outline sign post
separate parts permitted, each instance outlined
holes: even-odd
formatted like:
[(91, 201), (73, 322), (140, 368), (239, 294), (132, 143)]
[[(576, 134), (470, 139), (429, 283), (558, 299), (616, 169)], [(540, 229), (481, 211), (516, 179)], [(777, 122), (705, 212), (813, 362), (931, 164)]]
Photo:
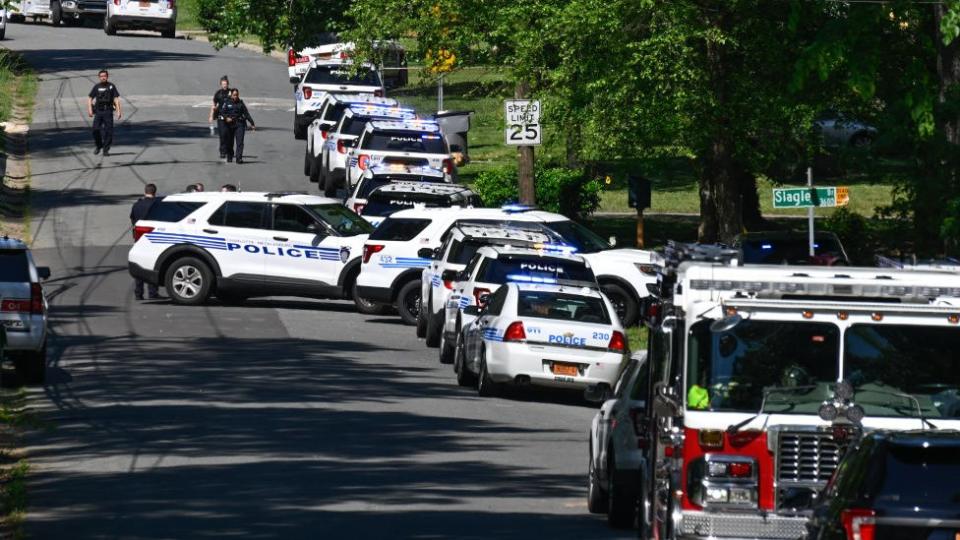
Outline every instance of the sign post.
[(541, 104), (539, 100), (519, 99), (525, 97), (528, 91), (528, 86), (524, 84), (518, 84), (516, 95), (517, 99), (505, 101), (505, 137), (507, 145), (518, 146), (518, 177), (520, 202), (527, 204), (535, 204), (534, 167), (534, 146), (541, 144), (542, 132), (540, 124)]
[(808, 208), (808, 242), (809, 254), (812, 258), (815, 254), (814, 225), (814, 209), (818, 207), (833, 207), (846, 206), (849, 202), (849, 187), (813, 187), (812, 168), (807, 168), (807, 187), (787, 188), (773, 188), (773, 208)]
[[(808, 208), (808, 256), (812, 258), (815, 256), (814, 223), (814, 209), (812, 206)], [(813, 188), (812, 171), (812, 167), (808, 167), (807, 172), (807, 185), (811, 192)]]

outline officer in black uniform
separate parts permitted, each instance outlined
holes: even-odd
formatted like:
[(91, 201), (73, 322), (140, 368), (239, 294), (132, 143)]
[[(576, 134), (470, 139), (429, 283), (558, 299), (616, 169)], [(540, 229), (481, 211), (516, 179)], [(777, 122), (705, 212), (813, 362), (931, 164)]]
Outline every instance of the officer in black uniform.
[(231, 90), (230, 98), (222, 104), (220, 111), (226, 129), (227, 137), (226, 147), (227, 151), (227, 162), (233, 161), (234, 155), (233, 144), (235, 140), (236, 153), (236, 163), (243, 164), (244, 137), (247, 123), (249, 123), (252, 130), (256, 130), (255, 124), (245, 105), (239, 96), (239, 90), (235, 88)]
[(99, 154), (102, 149), (104, 156), (108, 155), (113, 139), (113, 114), (115, 109), (118, 120), (122, 118), (122, 112), (119, 92), (114, 84), (109, 82), (109, 75), (107, 70), (101, 70), (98, 74), (100, 82), (94, 86), (89, 95), (88, 108), (88, 115), (93, 118), (93, 134), (96, 147), (93, 154)]
[(224, 159), (227, 153), (226, 142), (226, 131), (222, 117), (218, 112), (223, 103), (229, 99), (230, 91), (228, 76), (224, 75), (220, 80), (220, 87), (213, 97), (213, 103), (209, 114), (208, 123), (212, 123), (216, 115), (217, 127), (219, 137), (220, 153), (220, 158)]
[[(131, 225), (135, 225), (140, 219), (145, 219), (150, 210), (157, 200), (156, 195), (157, 189), (156, 185), (152, 183), (147, 183), (144, 188), (144, 196), (136, 201), (131, 209), (130, 214)], [(143, 300), (144, 296), (144, 281), (135, 277), (135, 297), (139, 300)], [(153, 284), (148, 285), (150, 299), (156, 299), (160, 298), (158, 286)]]

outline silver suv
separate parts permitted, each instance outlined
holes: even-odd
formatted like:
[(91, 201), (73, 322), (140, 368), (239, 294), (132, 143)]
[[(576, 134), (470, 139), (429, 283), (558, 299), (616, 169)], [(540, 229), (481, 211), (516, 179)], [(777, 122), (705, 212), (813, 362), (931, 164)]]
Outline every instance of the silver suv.
[(40, 281), (49, 278), (50, 270), (46, 267), (37, 267), (27, 245), (19, 240), (2, 237), (0, 241), (0, 324), (6, 337), (3, 352), (12, 359), (21, 378), (28, 384), (43, 384), (45, 375), (48, 306)]

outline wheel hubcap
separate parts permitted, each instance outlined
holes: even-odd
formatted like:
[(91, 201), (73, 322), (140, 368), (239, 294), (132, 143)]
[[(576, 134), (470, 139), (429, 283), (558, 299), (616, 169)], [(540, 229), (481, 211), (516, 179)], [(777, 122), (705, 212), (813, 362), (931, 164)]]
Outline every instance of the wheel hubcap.
[(419, 294), (411, 294), (406, 298), (405, 305), (405, 309), (414, 317), (418, 317), (421, 309), (421, 299)]
[(177, 268), (174, 274), (172, 281), (173, 288), (176, 294), (183, 298), (195, 298), (199, 293), (203, 283), (201, 274), (198, 268), (189, 265)]

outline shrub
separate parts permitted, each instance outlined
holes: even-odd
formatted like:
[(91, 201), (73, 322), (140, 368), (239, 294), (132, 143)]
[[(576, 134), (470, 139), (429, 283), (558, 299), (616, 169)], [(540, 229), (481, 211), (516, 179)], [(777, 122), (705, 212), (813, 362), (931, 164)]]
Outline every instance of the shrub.
[[(535, 171), (535, 183), (537, 206), (543, 210), (559, 213), (571, 218), (577, 218), (589, 215), (599, 207), (603, 183), (596, 179), (588, 179), (582, 170), (559, 168), (540, 168)], [(513, 166), (480, 172), (473, 187), (487, 206), (499, 206), (519, 199), (517, 170)]]
[(853, 264), (870, 266), (874, 265), (875, 246), (874, 231), (870, 221), (865, 217), (845, 207), (840, 207), (824, 222), (824, 228), (837, 234)]

